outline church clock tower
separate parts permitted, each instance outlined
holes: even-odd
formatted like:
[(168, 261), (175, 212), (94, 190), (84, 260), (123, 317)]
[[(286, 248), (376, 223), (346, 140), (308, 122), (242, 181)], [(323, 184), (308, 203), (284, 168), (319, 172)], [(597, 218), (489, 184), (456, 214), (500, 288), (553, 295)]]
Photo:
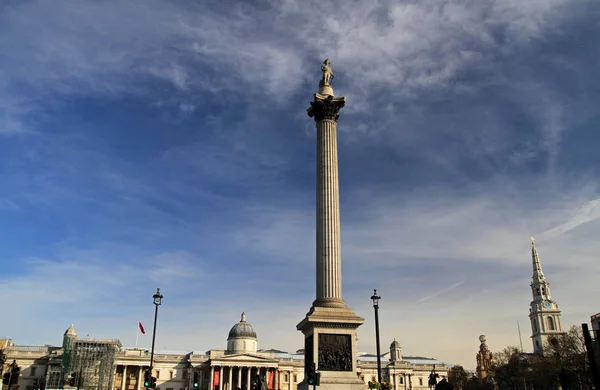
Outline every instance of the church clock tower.
[(561, 323), (561, 313), (556, 302), (552, 300), (550, 288), (550, 284), (544, 276), (535, 244), (534, 238), (531, 236), (532, 247), (533, 277), (532, 275), (531, 287), (533, 298), (530, 305), (530, 314), (529, 314), (532, 330), (532, 337), (534, 353), (539, 354), (543, 354), (543, 349), (547, 341), (550, 341), (559, 334), (563, 333)]

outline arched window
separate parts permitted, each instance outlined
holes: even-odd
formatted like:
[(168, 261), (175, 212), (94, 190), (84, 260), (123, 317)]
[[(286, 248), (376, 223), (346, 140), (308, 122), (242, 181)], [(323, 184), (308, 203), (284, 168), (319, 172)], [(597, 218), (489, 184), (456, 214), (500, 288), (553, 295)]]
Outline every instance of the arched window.
[(533, 319), (532, 323), (533, 327), (534, 334), (535, 333), (539, 332), (538, 331), (537, 323), (537, 319)]
[(547, 325), (549, 330), (555, 330), (555, 325), (554, 320), (551, 316), (547, 317)]
[(542, 288), (542, 294), (545, 295), (546, 293), (546, 292), (545, 288)]
[(401, 376), (399, 379), (400, 383), (399, 381), (400, 384), (404, 384), (404, 378)]
[(536, 290), (537, 296), (540, 296), (540, 288), (537, 288)]

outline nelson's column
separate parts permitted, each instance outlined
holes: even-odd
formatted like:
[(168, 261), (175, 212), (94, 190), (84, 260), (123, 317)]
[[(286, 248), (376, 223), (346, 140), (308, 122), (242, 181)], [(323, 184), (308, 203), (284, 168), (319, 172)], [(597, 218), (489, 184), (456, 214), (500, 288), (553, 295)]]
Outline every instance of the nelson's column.
[[(365, 321), (350, 309), (342, 298), (340, 224), (337, 144), (336, 134), (337, 122), (341, 108), (345, 105), (345, 97), (335, 97), (330, 83), (334, 76), (327, 58), (321, 68), (323, 75), (319, 85), (319, 91), (315, 94), (307, 114), (315, 120), (317, 132), (316, 223), (316, 298), (305, 318), (297, 325), (297, 329), (303, 332), (305, 339), (305, 374), (314, 362), (317, 369), (321, 374), (320, 387), (324, 390), (344, 388), (349, 389), (364, 390), (364, 384), (357, 375), (357, 344), (356, 329)], [(298, 386), (299, 390), (309, 389), (306, 377)]]

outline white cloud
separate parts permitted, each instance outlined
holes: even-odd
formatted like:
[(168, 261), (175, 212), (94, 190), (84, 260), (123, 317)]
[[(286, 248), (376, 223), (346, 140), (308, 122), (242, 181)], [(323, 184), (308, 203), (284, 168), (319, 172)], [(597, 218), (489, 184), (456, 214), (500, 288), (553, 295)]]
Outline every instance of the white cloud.
[[(451, 87), (458, 73), (469, 66), (490, 67), (490, 53), (500, 49), (505, 51), (539, 37), (547, 30), (556, 29), (570, 14), (564, 6), (570, 2), (564, 0), (551, 2), (537, 1), (527, 3), (482, 1), (452, 2), (396, 2), (390, 1), (339, 3), (310, 2), (303, 8), (287, 2), (272, 2), (270, 10), (259, 9), (247, 4), (239, 4), (226, 10), (169, 4), (158, 1), (105, 2), (101, 3), (56, 1), (51, 6), (39, 1), (15, 4), (5, 9), (0, 47), (5, 71), (0, 78), (0, 103), (14, 95), (21, 96), (19, 85), (44, 99), (22, 104), (40, 111), (53, 94), (152, 94), (143, 83), (144, 76), (152, 76), (168, 81), (178, 90), (199, 97), (201, 93), (245, 90), (240, 99), (263, 97), (271, 104), (285, 102), (285, 97), (303, 87), (306, 80), (315, 88), (319, 77), (318, 61), (325, 57), (332, 58), (335, 70), (342, 74), (339, 82), (359, 102), (368, 102), (364, 96), (374, 97), (383, 87), (388, 93), (414, 96), (419, 89)], [(10, 117), (3, 128), (15, 128), (14, 117)], [(503, 37), (502, 44), (496, 37), (499, 33)], [(17, 48), (11, 45), (16, 41), (21, 43)]]

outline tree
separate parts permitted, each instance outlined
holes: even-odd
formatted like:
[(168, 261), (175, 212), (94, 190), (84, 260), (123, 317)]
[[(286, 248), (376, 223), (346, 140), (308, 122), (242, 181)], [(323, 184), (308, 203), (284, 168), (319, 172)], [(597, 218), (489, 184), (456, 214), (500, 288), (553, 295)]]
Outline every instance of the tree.
[(571, 326), (568, 331), (549, 340), (544, 347), (544, 363), (554, 369), (553, 375), (567, 387), (580, 386), (591, 387), (592, 383), (589, 364), (586, 353), (585, 343), (581, 329), (577, 326)]
[(585, 345), (581, 331), (578, 326), (572, 326), (568, 331), (549, 340), (544, 346), (544, 355), (525, 354), (519, 353), (519, 349), (513, 346), (507, 347), (494, 355), (493, 377), (499, 389), (523, 389), (532, 387), (538, 389), (558, 388), (559, 384), (565, 390), (577, 388), (591, 388), (592, 383), (589, 365), (587, 359)]
[[(493, 360), (491, 368), (488, 374), (495, 382), (504, 383), (509, 387), (514, 385), (514, 377), (521, 368), (520, 361), (513, 361), (514, 358), (519, 355), (520, 351), (518, 347), (514, 346), (508, 346), (498, 352), (493, 353)], [(512, 362), (512, 364), (508, 364)]]
[(468, 374), (462, 366), (456, 365), (451, 368), (448, 372), (448, 382), (452, 385), (454, 389), (459, 390), (463, 390), (469, 378)]
[(494, 364), (499, 367), (509, 363), (511, 359), (515, 354), (519, 354), (520, 352), (519, 348), (515, 346), (508, 346), (500, 351), (493, 354)]

